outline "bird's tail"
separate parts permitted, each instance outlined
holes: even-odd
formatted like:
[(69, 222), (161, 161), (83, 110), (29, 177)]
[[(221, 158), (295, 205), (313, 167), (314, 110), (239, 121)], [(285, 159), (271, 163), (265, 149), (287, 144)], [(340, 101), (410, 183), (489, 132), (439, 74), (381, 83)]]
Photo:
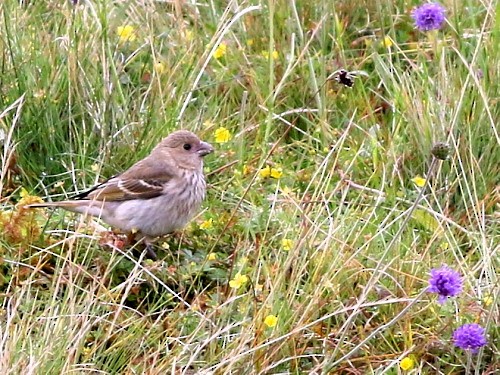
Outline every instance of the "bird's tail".
[(25, 207), (30, 208), (43, 208), (47, 207), (52, 208), (62, 208), (69, 211), (93, 216), (100, 216), (104, 213), (105, 209), (105, 201), (81, 200), (68, 200), (66, 201), (54, 202), (36, 203), (30, 204)]
[(70, 210), (75, 207), (82, 204), (80, 203), (82, 202), (72, 201), (61, 201), (59, 202), (53, 202), (35, 203), (27, 205), (26, 208), (43, 208), (47, 207), (58, 208), (58, 207)]

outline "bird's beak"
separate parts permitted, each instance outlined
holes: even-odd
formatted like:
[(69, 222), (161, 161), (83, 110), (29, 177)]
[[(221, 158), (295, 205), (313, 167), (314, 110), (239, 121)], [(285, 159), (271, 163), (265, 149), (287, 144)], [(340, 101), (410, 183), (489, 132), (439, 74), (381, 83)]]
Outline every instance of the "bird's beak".
[(209, 143), (201, 141), (197, 152), (200, 157), (203, 157), (213, 152), (214, 150), (214, 149)]

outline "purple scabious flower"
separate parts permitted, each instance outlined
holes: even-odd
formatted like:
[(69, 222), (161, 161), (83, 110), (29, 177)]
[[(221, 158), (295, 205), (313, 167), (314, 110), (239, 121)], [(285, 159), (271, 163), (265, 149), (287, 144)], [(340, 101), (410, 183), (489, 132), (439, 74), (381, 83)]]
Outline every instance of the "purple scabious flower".
[(438, 302), (442, 304), (446, 301), (448, 297), (453, 297), (459, 294), (462, 290), (462, 278), (458, 272), (450, 268), (446, 265), (444, 265), (440, 268), (432, 269), (430, 273), (429, 286), (428, 291), (432, 293), (437, 293), (439, 296)]
[(427, 3), (418, 7), (412, 12), (412, 16), (415, 22), (416, 27), (421, 31), (425, 31), (436, 30), (441, 28), (445, 21), (445, 8), (441, 4), (437, 3)]
[(485, 329), (478, 324), (473, 323), (471, 324), (465, 324), (458, 328), (454, 331), (453, 336), (454, 345), (462, 349), (466, 350), (470, 350), (473, 352), (477, 352), (480, 347), (487, 345), (487, 340), (485, 336)]

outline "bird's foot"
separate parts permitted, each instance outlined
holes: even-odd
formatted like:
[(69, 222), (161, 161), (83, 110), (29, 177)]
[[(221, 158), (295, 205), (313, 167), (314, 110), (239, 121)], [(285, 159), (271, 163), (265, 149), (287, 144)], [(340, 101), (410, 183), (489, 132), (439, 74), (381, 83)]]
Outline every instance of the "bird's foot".
[(152, 244), (148, 242), (146, 242), (146, 248), (145, 246), (146, 256), (147, 258), (153, 260), (157, 260), (158, 258), (156, 252), (155, 252)]

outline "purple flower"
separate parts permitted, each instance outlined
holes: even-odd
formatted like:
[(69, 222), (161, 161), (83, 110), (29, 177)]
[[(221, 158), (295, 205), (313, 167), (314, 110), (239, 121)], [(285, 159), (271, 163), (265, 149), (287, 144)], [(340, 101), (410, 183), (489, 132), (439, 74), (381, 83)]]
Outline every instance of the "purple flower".
[(473, 323), (471, 324), (465, 324), (458, 328), (454, 331), (453, 336), (454, 345), (462, 349), (466, 350), (470, 350), (473, 352), (477, 352), (480, 347), (487, 345), (487, 340), (485, 336), (485, 329), (478, 324)]
[(438, 3), (427, 3), (418, 7), (412, 12), (412, 16), (415, 22), (416, 27), (421, 31), (425, 31), (436, 30), (441, 28), (445, 21), (445, 8)]
[(459, 273), (445, 265), (440, 268), (432, 269), (430, 273), (429, 285), (428, 292), (440, 294), (439, 295), (438, 303), (444, 303), (448, 297), (452, 297), (458, 295), (462, 290), (462, 279)]

